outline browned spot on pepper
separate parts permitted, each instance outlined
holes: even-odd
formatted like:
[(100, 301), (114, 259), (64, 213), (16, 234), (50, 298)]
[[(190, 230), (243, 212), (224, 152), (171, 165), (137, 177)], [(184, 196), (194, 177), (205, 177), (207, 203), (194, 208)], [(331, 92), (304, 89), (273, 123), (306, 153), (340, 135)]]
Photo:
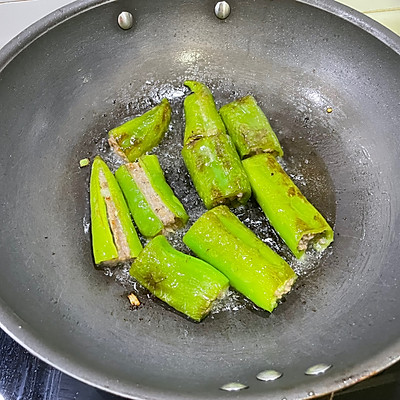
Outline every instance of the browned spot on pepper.
[(224, 161), (223, 159), (223, 166), (226, 171), (228, 171), (232, 169), (233, 167), (231, 161), (229, 159), (225, 159)]
[(155, 277), (153, 271), (149, 271), (148, 273), (143, 276), (144, 281), (146, 282), (150, 291), (153, 292), (156, 290), (158, 285), (167, 278), (165, 276)]
[(216, 205), (224, 203), (224, 202), (226, 199), (223, 194), (218, 188), (214, 186), (211, 190), (211, 198), (214, 199), (212, 203), (212, 207), (215, 207)]
[(172, 110), (170, 105), (168, 102), (168, 106), (162, 108), (162, 112), (161, 119), (158, 123), (154, 125), (153, 129), (154, 131), (158, 131), (162, 129), (163, 125), (169, 120), (170, 116)]
[(251, 95), (247, 95), (243, 97), (236, 100), (236, 103), (240, 104), (242, 103), (247, 104), (248, 100), (248, 99), (252, 97)]
[(214, 139), (215, 147), (215, 152), (218, 159), (223, 160), (223, 159), (227, 157), (225, 157), (225, 152), (221, 141), (216, 138), (215, 139), (213, 138)]
[(296, 191), (294, 187), (291, 187), (289, 188), (287, 193), (289, 197), (291, 197), (295, 196), (296, 192)]
[(322, 216), (318, 214), (315, 214), (313, 218), (315, 218), (313, 219), (319, 223), (319, 224), (324, 225), (325, 223), (325, 222)]
[(275, 158), (271, 153), (265, 153), (265, 155), (264, 159), (266, 163), (267, 167), (271, 172), (282, 175), (283, 183), (291, 182), (290, 178), (287, 175)]
[(123, 141), (131, 139), (129, 133), (125, 132), (123, 132), (118, 135), (115, 136), (115, 138), (118, 144), (121, 146)]
[(130, 145), (125, 147), (124, 150), (129, 158), (131, 152), (135, 151), (141, 145), (143, 141), (143, 139), (140, 139), (136, 138), (132, 141), (134, 142)]
[(309, 226), (301, 219), (297, 217), (295, 221), (296, 229), (296, 230), (302, 232), (300, 231), (305, 231), (309, 229)]

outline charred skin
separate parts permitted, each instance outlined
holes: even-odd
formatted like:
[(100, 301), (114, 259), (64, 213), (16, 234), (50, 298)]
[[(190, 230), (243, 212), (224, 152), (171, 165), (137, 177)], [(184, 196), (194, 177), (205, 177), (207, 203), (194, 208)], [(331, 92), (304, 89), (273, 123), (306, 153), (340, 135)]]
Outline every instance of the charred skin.
[(120, 262), (128, 261), (133, 259), (138, 255), (142, 248), (141, 244), (131, 219), (130, 214), (123, 195), (114, 176), (105, 163), (98, 155), (94, 160), (91, 173), (90, 188), (91, 226), (93, 255), (97, 265), (114, 265)]
[(182, 153), (183, 159), (198, 193), (207, 208), (210, 209), (221, 204), (227, 204), (233, 206), (237, 206), (247, 202), (251, 194), (251, 188), (246, 174), (244, 170), (231, 140), (227, 135), (223, 134), (218, 136), (205, 137), (192, 142), (184, 146)]
[(228, 204), (234, 206), (246, 203), (251, 194), (251, 188), (232, 141), (226, 133), (225, 127), (216, 109), (212, 94), (206, 86), (198, 82), (186, 80), (185, 84), (194, 92), (186, 98), (184, 103), (186, 123), (184, 145), (182, 152), (183, 159), (199, 195), (208, 209), (221, 204)]
[(167, 99), (163, 99), (160, 104), (156, 106), (142, 115), (131, 120), (109, 131), (109, 143), (113, 150), (126, 161), (132, 162), (136, 161), (139, 157), (159, 144), (167, 131), (171, 118), (171, 107)]
[(231, 286), (243, 294), (261, 308), (272, 312), (277, 305), (280, 298), (290, 290), (297, 277), (295, 273), (286, 262), (266, 245), (250, 230), (225, 206), (218, 206), (202, 215), (192, 226), (183, 238), (184, 243), (200, 258), (208, 262), (224, 274), (229, 279)]
[(311, 244), (318, 251), (322, 251), (328, 247), (333, 240), (334, 234), (332, 229), (324, 218), (319, 212), (305, 197), (271, 154), (259, 154), (242, 161), (250, 181), (254, 195), (271, 224), (297, 258), (302, 257), (306, 250)]
[(146, 237), (153, 237), (161, 233), (166, 233), (177, 229), (185, 225), (189, 218), (184, 208), (166, 181), (158, 160), (157, 156), (153, 155), (145, 155), (139, 158), (138, 162), (126, 164), (120, 167), (115, 174), (117, 180), (123, 192), (128, 205), (135, 222), (140, 232)]
[(201, 321), (210, 311), (214, 301), (224, 295), (229, 286), (229, 281), (225, 276), (206, 262), (180, 252), (172, 247), (164, 236), (160, 235), (150, 241), (131, 266), (130, 275), (157, 297), (179, 311), (196, 321)]
[(230, 136), (232, 139), (241, 158), (245, 158), (260, 153), (270, 153), (276, 156), (283, 156), (283, 151), (277, 137), (272, 128), (267, 118), (257, 103), (253, 96), (249, 95), (221, 107), (219, 112)]
[(209, 136), (224, 134), (226, 134), (225, 126), (216, 108), (212, 94), (208, 87), (199, 82), (193, 81), (185, 81), (184, 85), (191, 89), (192, 93), (184, 99), (185, 123), (184, 145), (196, 140)]

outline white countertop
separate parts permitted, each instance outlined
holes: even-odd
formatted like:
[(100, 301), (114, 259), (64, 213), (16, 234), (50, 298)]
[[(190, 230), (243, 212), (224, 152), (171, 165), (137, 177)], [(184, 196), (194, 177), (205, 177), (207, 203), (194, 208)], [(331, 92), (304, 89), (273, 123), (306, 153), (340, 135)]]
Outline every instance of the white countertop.
[(36, 21), (63, 6), (72, 2), (71, 0), (0, 0), (0, 49), (10, 40)]

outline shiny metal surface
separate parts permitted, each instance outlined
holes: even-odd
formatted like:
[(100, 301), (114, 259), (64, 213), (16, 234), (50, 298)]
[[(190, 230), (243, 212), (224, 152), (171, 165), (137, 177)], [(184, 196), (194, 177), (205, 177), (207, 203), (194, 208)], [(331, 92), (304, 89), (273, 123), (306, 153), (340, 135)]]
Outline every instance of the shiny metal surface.
[(256, 377), (259, 380), (267, 382), (270, 381), (275, 381), (275, 380), (280, 378), (283, 374), (281, 372), (274, 370), (264, 370), (257, 374)]
[(122, 29), (127, 30), (132, 28), (133, 24), (133, 16), (130, 12), (124, 11), (120, 13), (118, 17), (118, 24)]
[(332, 369), (332, 365), (321, 363), (322, 364), (317, 364), (310, 367), (305, 371), (305, 374), (308, 375), (313, 376), (322, 374), (329, 370), (331, 367)]
[(230, 14), (231, 10), (229, 3), (225, 1), (220, 1), (216, 3), (214, 10), (216, 17), (223, 20), (227, 18)]
[(230, 382), (232, 383), (228, 383), (220, 387), (221, 390), (231, 392), (235, 392), (240, 391), (246, 389), (248, 389), (248, 386), (238, 382)]
[[(354, 24), (315, 8), (294, 1), (260, 2), (230, 2), (235, 11), (223, 25), (212, 15), (212, 2), (156, 2), (135, 2), (135, 29), (123, 32), (115, 22), (122, 9), (129, 10), (133, 2), (77, 3), (46, 19), (0, 53), (0, 110), (3, 140), (0, 153), (2, 222), (1, 250), (0, 311), (1, 326), (36, 355), (85, 382), (128, 397), (148, 399), (227, 398), (218, 388), (229, 381), (245, 382), (250, 388), (240, 392), (241, 398), (298, 398), (339, 389), (377, 372), (398, 359), (400, 329), (398, 283), (400, 193), (397, 184), (399, 180), (399, 45), (393, 37), (352, 14)], [(289, 167), (300, 164), (305, 183), (304, 192), (317, 206), (334, 217), (337, 237), (332, 252), (325, 254), (315, 272), (301, 280), (285, 302), (269, 317), (244, 308), (232, 313), (222, 313), (199, 324), (193, 324), (152, 301), (133, 313), (123, 296), (125, 289), (93, 268), (89, 237), (84, 233), (82, 217), (87, 209), (87, 169), (79, 169), (79, 161), (95, 150), (108, 128), (129, 115), (163, 94), (158, 88), (169, 85), (180, 91), (183, 79), (201, 79), (213, 89), (218, 105), (250, 91), (265, 108), (281, 140)], [(264, 369), (266, 360), (285, 375), (270, 385), (256, 380), (256, 374)], [(314, 377), (304, 376), (305, 369), (323, 360), (335, 366), (329, 373)], [(347, 17), (342, 8), (319, 1), (318, 6)], [(182, 126), (175, 130), (177, 147)], [(379, 40), (369, 34), (378, 32)], [(365, 53), (375, 56), (366, 60)]]

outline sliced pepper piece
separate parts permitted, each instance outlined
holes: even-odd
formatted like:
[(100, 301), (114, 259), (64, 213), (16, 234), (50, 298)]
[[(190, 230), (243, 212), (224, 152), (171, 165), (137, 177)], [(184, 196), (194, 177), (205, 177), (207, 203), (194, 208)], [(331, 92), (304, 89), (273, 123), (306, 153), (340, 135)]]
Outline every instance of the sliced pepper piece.
[(114, 176), (100, 156), (96, 156), (92, 165), (90, 184), (91, 229), (92, 237), (92, 245), (95, 263), (111, 265), (121, 262), (131, 260), (137, 256), (142, 249), (142, 246), (132, 222), (129, 211), (120, 188), (117, 183)]
[(248, 175), (255, 197), (271, 224), (297, 258), (300, 258), (311, 243), (317, 251), (324, 251), (333, 240), (334, 234), (332, 229), (324, 218), (319, 212), (303, 195), (273, 156), (269, 154), (260, 154), (243, 160), (243, 165)]
[(208, 87), (201, 83), (196, 81), (185, 81), (184, 85), (190, 88), (193, 93), (186, 97), (184, 101), (185, 121), (186, 121), (184, 139), (184, 146), (194, 140), (208, 136), (212, 136), (222, 134), (226, 134), (226, 130), (223, 122), (216, 108), (212, 94)]
[(241, 158), (245, 158), (260, 153), (267, 152), (271, 153), (275, 156), (283, 156), (283, 151), (277, 137), (272, 128), (267, 118), (257, 103), (253, 96), (249, 95), (221, 107), (219, 111), (227, 130), (233, 141)]
[(231, 286), (246, 296), (258, 306), (270, 312), (276, 307), (279, 299), (290, 290), (297, 277), (295, 273), (285, 261), (265, 244), (232, 213), (227, 206), (222, 205), (208, 211), (200, 217), (183, 237), (184, 243), (199, 257), (212, 265), (228, 277)]
[(150, 241), (134, 262), (130, 270), (130, 275), (157, 297), (179, 311), (196, 321), (202, 320), (210, 311), (214, 301), (224, 295), (229, 286), (229, 281), (225, 276), (206, 262), (180, 252), (173, 248), (164, 236), (160, 235)]
[(131, 163), (123, 165), (116, 171), (115, 176), (123, 192), (134, 220), (140, 232), (146, 237), (153, 237), (162, 232), (172, 231), (185, 225), (189, 218), (182, 204), (174, 194), (172, 190), (166, 181), (162, 170), (156, 155), (144, 155), (135, 163)]
[(142, 115), (131, 120), (109, 131), (109, 143), (113, 150), (125, 160), (131, 162), (136, 161), (139, 157), (159, 144), (163, 138), (168, 129), (171, 117), (171, 107), (167, 99), (163, 99), (160, 104), (156, 106)]
[(225, 134), (208, 136), (198, 139), (187, 144), (183, 147), (182, 154), (184, 161), (199, 195), (208, 209), (216, 206), (220, 204), (228, 204), (234, 206), (246, 203), (251, 195), (251, 188), (247, 177), (234, 146), (229, 136)]

